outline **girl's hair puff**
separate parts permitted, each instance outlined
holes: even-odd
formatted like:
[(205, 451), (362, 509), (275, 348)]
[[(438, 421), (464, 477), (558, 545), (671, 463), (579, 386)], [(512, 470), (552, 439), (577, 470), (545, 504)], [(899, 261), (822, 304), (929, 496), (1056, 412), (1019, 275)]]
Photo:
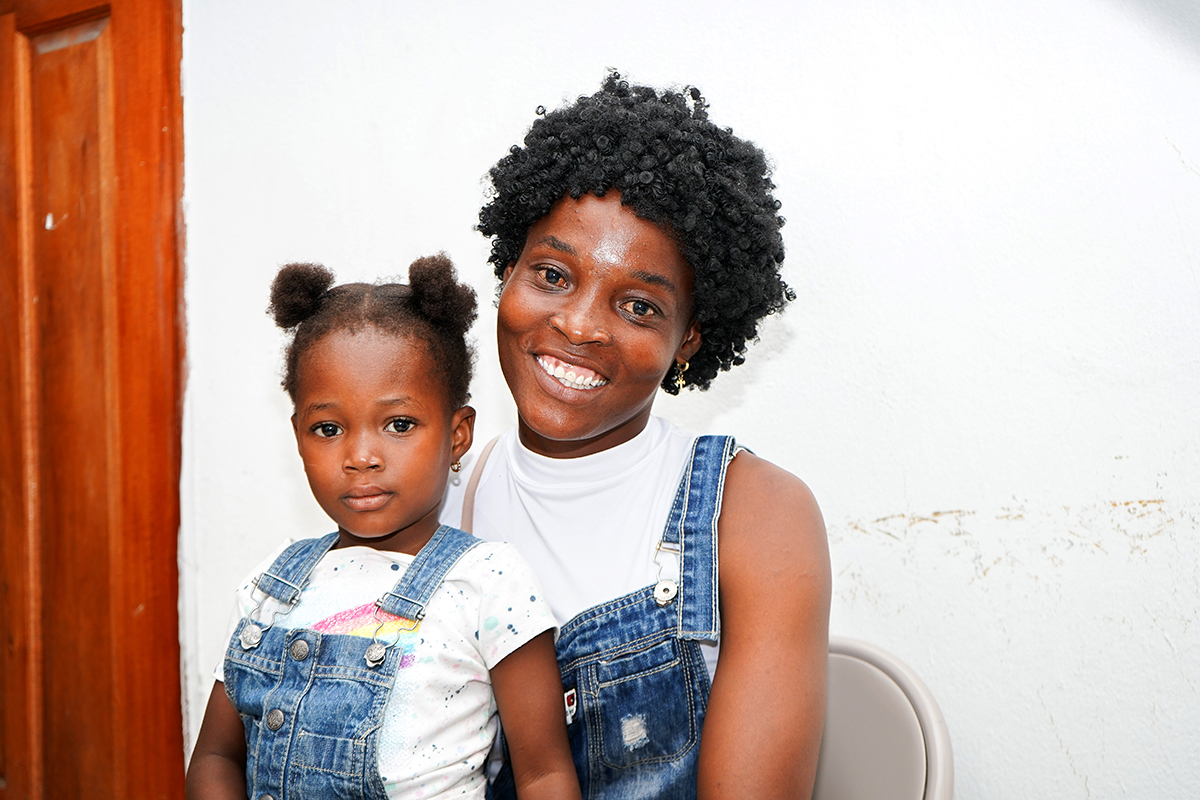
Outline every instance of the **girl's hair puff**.
[(292, 400), (296, 400), (299, 364), (304, 354), (326, 335), (339, 330), (358, 331), (369, 326), (389, 334), (404, 336), (423, 343), (443, 384), (452, 410), (467, 404), (475, 353), (464, 337), (476, 318), (476, 291), (458, 281), (452, 261), (443, 253), (415, 260), (409, 270), (409, 283), (353, 283), (334, 286), (333, 272), (316, 263), (290, 263), (282, 266), (272, 284), (268, 312), (279, 327), (293, 333), (285, 352), (285, 367), (282, 385)]

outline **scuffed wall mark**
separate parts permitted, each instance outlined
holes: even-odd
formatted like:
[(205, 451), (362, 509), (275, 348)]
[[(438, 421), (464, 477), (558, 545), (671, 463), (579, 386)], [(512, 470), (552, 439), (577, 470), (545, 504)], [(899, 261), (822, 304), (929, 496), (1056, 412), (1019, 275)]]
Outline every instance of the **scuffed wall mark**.
[(1049, 722), (1050, 729), (1067, 761), (1072, 773), (1078, 778), (1082, 780), (1087, 799), (1091, 797), (1087, 776), (1080, 773), (1070, 750), (1064, 741), (1053, 714), (1047, 706), (1042, 693), (1044, 688), (1039, 686), (1036, 695)]
[(1164, 135), (1164, 139), (1175, 152), (1181, 164), (1189, 171), (1198, 176), (1200, 176), (1200, 168), (1198, 168), (1189, 161), (1182, 152), (1169, 138)]
[(880, 534), (890, 537), (896, 541), (900, 541), (899, 537), (883, 528), (871, 529), (866, 528), (857, 523), (852, 522), (848, 525), (852, 528), (867, 535)]

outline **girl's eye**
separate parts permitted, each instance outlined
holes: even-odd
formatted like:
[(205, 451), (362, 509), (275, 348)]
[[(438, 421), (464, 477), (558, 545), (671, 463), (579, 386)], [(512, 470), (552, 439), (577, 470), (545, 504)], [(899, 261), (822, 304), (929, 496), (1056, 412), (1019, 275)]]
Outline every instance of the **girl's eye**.
[(639, 299), (634, 299), (622, 303), (622, 308), (628, 313), (636, 317), (644, 317), (653, 315), (658, 313), (655, 307), (647, 301)]
[(412, 420), (402, 418), (398, 418), (389, 422), (385, 427), (385, 430), (396, 433), (404, 433), (412, 429), (415, 424)]
[(315, 434), (320, 437), (327, 438), (335, 436), (341, 433), (341, 429), (337, 424), (326, 422), (315, 425), (312, 429)]

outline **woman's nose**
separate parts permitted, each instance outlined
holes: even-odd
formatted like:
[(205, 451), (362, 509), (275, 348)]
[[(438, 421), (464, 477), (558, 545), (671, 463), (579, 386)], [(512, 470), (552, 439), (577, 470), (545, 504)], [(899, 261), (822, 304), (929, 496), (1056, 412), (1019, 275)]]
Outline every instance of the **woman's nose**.
[(576, 301), (561, 308), (550, 317), (551, 326), (563, 334), (572, 345), (579, 345), (593, 343), (605, 345), (611, 341), (604, 315), (604, 302), (598, 298), (590, 297), (580, 297)]

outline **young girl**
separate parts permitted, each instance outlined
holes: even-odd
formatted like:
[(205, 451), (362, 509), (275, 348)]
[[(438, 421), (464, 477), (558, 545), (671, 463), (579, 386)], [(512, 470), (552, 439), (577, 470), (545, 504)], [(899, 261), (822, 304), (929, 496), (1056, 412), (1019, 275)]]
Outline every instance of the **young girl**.
[(449, 259), (439, 256), (414, 262), (408, 284), (348, 284), (332, 288), (333, 274), (315, 264), (283, 266), (272, 287), (271, 310), (278, 325), (295, 333), (286, 355), (284, 386), (294, 402), (293, 427), (310, 488), (339, 530), (322, 538), (285, 542), (237, 593), (237, 619), (208, 704), (188, 773), (188, 797), (282, 800), (305, 798), (485, 797), (484, 764), (501, 717), (522, 798), (579, 798), (579, 789), (566, 738), (563, 699), (552, 639), (554, 620), (528, 567), (509, 545), (484, 543), (437, 520), (448, 473), (471, 446), (475, 410), (467, 405), (472, 356), (463, 336), (475, 317), (475, 292), (457, 282)]

